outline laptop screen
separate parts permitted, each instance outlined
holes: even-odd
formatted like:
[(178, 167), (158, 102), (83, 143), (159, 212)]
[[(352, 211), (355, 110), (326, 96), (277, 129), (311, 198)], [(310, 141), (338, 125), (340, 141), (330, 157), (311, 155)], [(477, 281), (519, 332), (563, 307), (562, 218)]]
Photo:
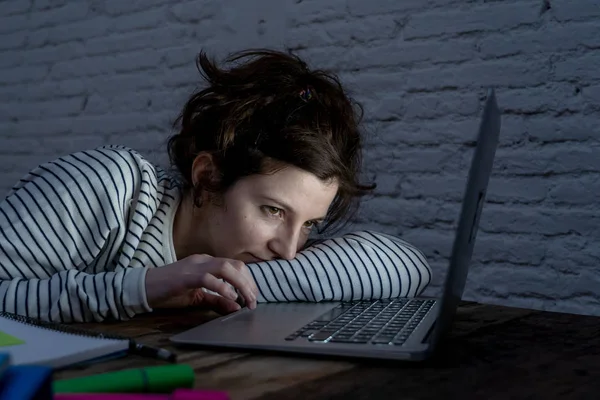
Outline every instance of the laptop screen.
[(443, 294), (439, 306), (439, 312), (431, 340), (432, 347), (438, 343), (442, 335), (449, 331), (453, 318), (462, 296), (466, 282), (470, 262), (475, 242), (478, 225), (485, 199), (489, 179), (498, 142), (501, 124), (500, 117), (500, 111), (497, 105), (494, 90), (489, 89), (480, 124), (475, 151), (473, 155), (457, 229), (445, 282)]

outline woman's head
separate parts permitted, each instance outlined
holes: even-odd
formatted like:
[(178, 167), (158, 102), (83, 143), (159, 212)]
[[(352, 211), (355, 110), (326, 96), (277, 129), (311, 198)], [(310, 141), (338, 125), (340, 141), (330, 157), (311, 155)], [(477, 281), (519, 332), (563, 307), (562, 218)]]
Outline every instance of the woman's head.
[[(277, 51), (259, 50), (238, 53), (228, 58), (226, 67), (220, 67), (202, 52), (198, 57), (197, 66), (206, 83), (206, 87), (196, 93), (189, 99), (175, 124), (179, 132), (169, 139), (169, 154), (173, 165), (178, 170), (184, 194), (193, 199), (194, 206), (202, 208), (207, 199), (215, 206), (237, 184), (254, 176), (274, 176), (273, 182), (282, 177), (281, 171), (291, 168), (296, 172), (295, 179), (300, 179), (303, 172), (316, 179), (311, 188), (316, 191), (319, 181), (327, 194), (313, 200), (326, 206), (326, 218), (318, 228), (322, 232), (330, 227), (347, 221), (355, 210), (360, 197), (375, 187), (361, 184), (359, 178), (361, 160), (360, 107), (348, 96), (335, 76), (320, 70), (312, 70), (298, 57)], [(272, 182), (265, 185), (273, 189)]]
[[(324, 182), (337, 182), (338, 189), (322, 229), (347, 220), (356, 208), (359, 197), (373, 188), (359, 183), (359, 173), (361, 161), (360, 107), (348, 96), (335, 76), (319, 70), (312, 70), (298, 57), (277, 51), (259, 50), (236, 53), (228, 59), (226, 68), (221, 68), (209, 59), (205, 53), (200, 53), (197, 60), (198, 69), (208, 85), (190, 98), (176, 122), (179, 133), (169, 139), (169, 156), (180, 174), (184, 190), (194, 196), (196, 205), (201, 205), (202, 193), (212, 193), (216, 199), (242, 178), (256, 174), (269, 174), (291, 165), (312, 174)], [(193, 172), (194, 161), (200, 153), (209, 154), (215, 168), (197, 176)]]

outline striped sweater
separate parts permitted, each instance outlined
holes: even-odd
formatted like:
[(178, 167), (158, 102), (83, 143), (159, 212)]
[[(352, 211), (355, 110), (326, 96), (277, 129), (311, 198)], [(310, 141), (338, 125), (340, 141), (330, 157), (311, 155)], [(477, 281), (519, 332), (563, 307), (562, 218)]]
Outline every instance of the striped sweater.
[[(94, 150), (74, 153), (37, 167), (19, 181), (0, 204), (0, 310), (55, 322), (100, 321), (107, 319), (128, 319), (137, 314), (152, 311), (147, 302), (145, 290), (145, 273), (149, 269), (177, 262), (172, 239), (173, 221), (180, 197), (180, 191), (174, 181), (166, 172), (150, 163), (137, 152), (123, 146), (104, 146)], [(413, 246), (392, 236), (362, 230), (332, 239), (318, 241), (299, 252), (293, 260), (277, 260), (247, 264), (260, 290), (258, 302), (346, 300), (416, 296), (431, 280), (431, 271), (422, 253)]]

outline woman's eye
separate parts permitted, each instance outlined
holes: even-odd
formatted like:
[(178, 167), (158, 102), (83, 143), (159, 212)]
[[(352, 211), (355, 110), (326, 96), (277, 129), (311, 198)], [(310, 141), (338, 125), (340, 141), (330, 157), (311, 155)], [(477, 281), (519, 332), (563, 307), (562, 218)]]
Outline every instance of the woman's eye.
[(307, 221), (306, 223), (305, 221), (304, 227), (309, 229), (313, 228), (316, 224), (314, 221)]
[(279, 216), (282, 210), (276, 207), (270, 206), (265, 206), (264, 208), (267, 212), (269, 214), (273, 216)]

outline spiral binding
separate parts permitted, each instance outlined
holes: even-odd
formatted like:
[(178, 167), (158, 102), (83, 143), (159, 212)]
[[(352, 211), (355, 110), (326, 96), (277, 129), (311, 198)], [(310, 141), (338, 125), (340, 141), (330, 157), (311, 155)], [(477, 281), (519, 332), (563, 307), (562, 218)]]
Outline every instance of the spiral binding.
[(72, 327), (64, 324), (48, 322), (21, 315), (5, 312), (0, 312), (0, 318), (6, 318), (21, 323), (49, 330), (78, 336), (102, 339), (119, 340), (126, 340), (132, 343), (131, 339), (121, 336), (113, 334), (108, 334), (96, 331)]

